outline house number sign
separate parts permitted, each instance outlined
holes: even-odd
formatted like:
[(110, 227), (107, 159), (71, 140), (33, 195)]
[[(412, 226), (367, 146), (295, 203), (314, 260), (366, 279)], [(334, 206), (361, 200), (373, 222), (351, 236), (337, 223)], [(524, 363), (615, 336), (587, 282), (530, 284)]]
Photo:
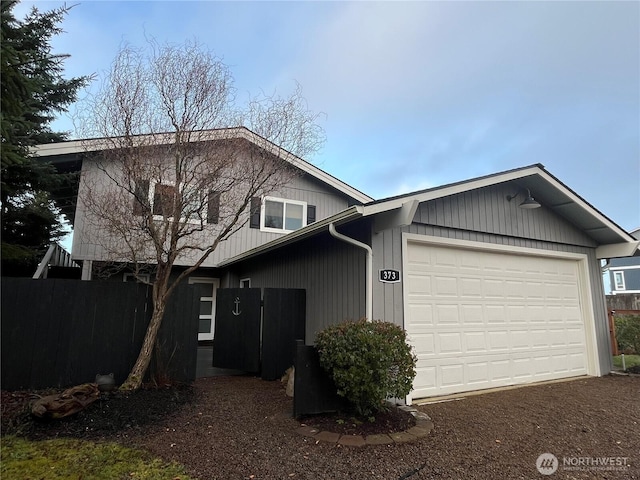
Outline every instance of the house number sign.
[(400, 283), (400, 274), (399, 270), (387, 269), (380, 270), (379, 281), (385, 283)]

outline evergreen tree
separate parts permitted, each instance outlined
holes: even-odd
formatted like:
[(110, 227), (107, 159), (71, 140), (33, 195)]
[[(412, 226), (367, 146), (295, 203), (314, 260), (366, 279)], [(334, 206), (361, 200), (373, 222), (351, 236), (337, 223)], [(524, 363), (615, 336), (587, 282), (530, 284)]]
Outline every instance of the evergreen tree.
[(39, 144), (61, 141), (66, 138), (65, 132), (53, 132), (49, 123), (75, 101), (78, 90), (88, 83), (89, 77), (63, 79), (63, 64), (68, 55), (53, 54), (50, 42), (52, 37), (63, 32), (59, 25), (69, 11), (67, 6), (41, 13), (34, 7), (23, 21), (17, 20), (12, 12), (19, 0), (1, 0), (0, 65), (1, 94), (0, 105), (1, 133), (1, 186), (0, 190), (1, 212), (2, 258), (3, 274), (10, 274), (18, 266), (22, 275), (33, 269), (44, 249), (63, 234), (63, 229), (54, 194), (69, 179), (57, 174), (53, 166), (33, 158), (30, 154), (30, 147)]

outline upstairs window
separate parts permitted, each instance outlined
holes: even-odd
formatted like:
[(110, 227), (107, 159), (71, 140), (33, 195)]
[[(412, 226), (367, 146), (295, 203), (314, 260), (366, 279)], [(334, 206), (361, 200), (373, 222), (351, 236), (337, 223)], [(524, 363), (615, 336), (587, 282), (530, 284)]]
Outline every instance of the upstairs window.
[(260, 218), (260, 230), (269, 232), (282, 233), (292, 232), (307, 225), (307, 206), (306, 202), (296, 201), (270, 197), (265, 197), (261, 207)]
[(625, 290), (625, 283), (624, 272), (622, 271), (613, 271), (615, 290)]
[[(134, 195), (133, 211), (134, 215), (144, 215), (151, 212), (157, 219), (166, 218), (171, 219), (174, 209), (174, 201), (176, 197), (176, 191), (175, 186), (144, 180), (137, 180)], [(209, 224), (217, 224), (219, 220), (220, 202), (220, 192), (210, 191), (205, 193), (185, 191), (183, 201), (187, 202), (182, 209), (182, 213), (189, 222), (198, 223), (202, 221)]]
[(175, 187), (173, 186), (156, 183), (154, 186), (152, 209), (153, 215), (164, 216), (171, 216), (174, 209)]

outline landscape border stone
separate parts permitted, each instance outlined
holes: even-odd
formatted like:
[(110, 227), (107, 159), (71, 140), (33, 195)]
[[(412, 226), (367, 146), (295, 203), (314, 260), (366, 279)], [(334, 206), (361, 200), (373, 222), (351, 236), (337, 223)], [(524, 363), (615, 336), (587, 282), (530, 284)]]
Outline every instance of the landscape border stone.
[(322, 431), (304, 424), (297, 428), (296, 432), (306, 437), (314, 439), (318, 442), (331, 443), (349, 447), (362, 447), (368, 445), (388, 445), (396, 443), (405, 443), (415, 441), (428, 435), (433, 430), (434, 425), (430, 417), (426, 414), (410, 406), (403, 405), (397, 406), (393, 406), (411, 414), (415, 419), (416, 425), (405, 431), (386, 434), (378, 434), (365, 436), (359, 435), (342, 435), (334, 432), (326, 431)]

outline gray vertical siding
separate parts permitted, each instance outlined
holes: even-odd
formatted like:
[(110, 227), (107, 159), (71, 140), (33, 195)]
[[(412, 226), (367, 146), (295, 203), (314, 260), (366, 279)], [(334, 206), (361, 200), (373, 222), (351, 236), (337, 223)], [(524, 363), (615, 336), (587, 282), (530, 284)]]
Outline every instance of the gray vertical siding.
[[(286, 187), (272, 193), (268, 196), (292, 200), (303, 201), (316, 207), (316, 219), (320, 220), (335, 214), (347, 208), (350, 204), (350, 197), (308, 175), (294, 177)], [(73, 258), (79, 260), (107, 261), (111, 260), (109, 251), (102, 246), (101, 233), (91, 226), (91, 213), (87, 211), (79, 200), (77, 208), (74, 229)], [(226, 241), (221, 243), (205, 262), (203, 267), (213, 267), (222, 261), (278, 238), (284, 234), (266, 232), (250, 228), (248, 222)], [(106, 176), (97, 166), (96, 161), (91, 159), (83, 161), (82, 176), (91, 183), (109, 185)], [(214, 226), (205, 226), (204, 231), (194, 233), (190, 238), (190, 243), (205, 245), (210, 241), (210, 237), (216, 233)], [(197, 259), (195, 255), (179, 258), (175, 265), (192, 265)], [(80, 200), (86, 190), (85, 183), (81, 181), (79, 195)]]
[(596, 243), (585, 233), (569, 224), (565, 220), (544, 207), (528, 210), (517, 207), (522, 200), (520, 196), (510, 202), (506, 200), (506, 196), (514, 193), (514, 187), (504, 184), (469, 191), (459, 194), (441, 198), (420, 204), (413, 223), (433, 225), (468, 231), (471, 239), (473, 231), (505, 236), (544, 240), (549, 242), (596, 247)]
[[(236, 265), (232, 269), (235, 278), (251, 278), (251, 287), (296, 288), (304, 288), (307, 292), (307, 305), (306, 312), (307, 320), (306, 343), (313, 343), (317, 332), (325, 327), (348, 319), (352, 320), (364, 317), (365, 307), (365, 280), (366, 258), (363, 250), (335, 239), (325, 232), (313, 238), (262, 256), (258, 259), (249, 260)], [(339, 232), (356, 237), (352, 228), (338, 228)], [(368, 241), (364, 237), (360, 241)]]
[[(373, 318), (404, 325), (403, 283), (388, 284), (377, 281), (379, 269), (389, 268), (403, 271), (402, 232), (454, 239), (551, 251), (583, 254), (587, 256), (593, 313), (595, 318), (599, 364), (602, 373), (610, 372), (609, 335), (600, 266), (595, 254), (596, 243), (588, 236), (545, 208), (526, 210), (518, 208), (518, 199), (508, 203), (504, 197), (514, 191), (508, 186), (499, 185), (422, 203), (419, 207), (411, 225), (375, 233), (370, 220), (361, 220), (339, 228), (339, 231), (371, 245), (374, 253)], [(347, 319), (356, 319), (365, 314), (365, 255), (362, 250), (334, 239), (325, 232), (313, 238), (274, 251), (232, 267), (234, 278), (251, 277), (253, 287), (307, 288), (307, 344), (314, 341), (316, 332), (326, 326)]]
[[(591, 289), (592, 307), (595, 319), (600, 368), (603, 373), (609, 372), (612, 366), (609, 354), (609, 334), (600, 265), (595, 255), (596, 243), (588, 236), (546, 208), (527, 210), (518, 208), (519, 199), (507, 203), (505, 197), (514, 190), (507, 186), (498, 185), (422, 203), (419, 207), (412, 225), (372, 235), (372, 246), (374, 250), (374, 270), (381, 268), (393, 268), (402, 271), (402, 233), (405, 232), (438, 237), (561, 252), (587, 254), (589, 269), (589, 284)], [(402, 284), (388, 285), (375, 281), (374, 286), (374, 318), (382, 318), (400, 325), (404, 325)]]

